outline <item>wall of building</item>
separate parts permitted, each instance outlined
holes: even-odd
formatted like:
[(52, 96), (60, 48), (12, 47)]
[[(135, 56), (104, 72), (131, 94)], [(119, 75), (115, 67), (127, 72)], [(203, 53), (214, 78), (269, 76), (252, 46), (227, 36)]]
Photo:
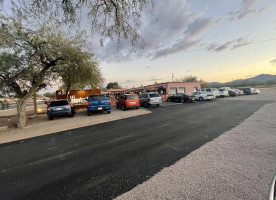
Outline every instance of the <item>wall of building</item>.
[[(172, 92), (171, 90), (175, 89), (176, 93), (183, 93), (183, 92), (187, 93), (191, 93), (199, 89), (201, 89), (201, 84), (198, 82), (185, 83), (183, 82), (169, 82), (167, 86), (167, 92), (165, 92), (169, 95), (173, 93)], [(185, 88), (184, 90), (182, 89)]]

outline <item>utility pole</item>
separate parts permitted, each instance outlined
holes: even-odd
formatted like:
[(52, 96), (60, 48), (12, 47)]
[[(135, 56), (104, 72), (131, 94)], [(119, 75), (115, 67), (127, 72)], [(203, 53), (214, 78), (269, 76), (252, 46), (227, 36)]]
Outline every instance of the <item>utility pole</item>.
[(173, 72), (172, 75), (172, 81), (173, 83), (174, 76)]

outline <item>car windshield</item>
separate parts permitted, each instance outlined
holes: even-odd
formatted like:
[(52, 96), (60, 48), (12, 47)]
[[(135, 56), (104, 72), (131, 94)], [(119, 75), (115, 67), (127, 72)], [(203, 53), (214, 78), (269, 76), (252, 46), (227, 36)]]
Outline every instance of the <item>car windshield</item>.
[(149, 94), (150, 97), (160, 97), (160, 95), (158, 94)]
[(136, 95), (126, 95), (126, 99), (134, 99), (139, 97)]
[(206, 89), (207, 92), (211, 92), (213, 90), (209, 89)]
[(223, 89), (219, 89), (219, 91), (226, 91)]
[(94, 96), (89, 96), (88, 100), (96, 100), (105, 99), (105, 96), (103, 95), (92, 95)]
[(53, 101), (50, 103), (50, 107), (61, 106), (68, 105), (69, 104), (68, 101)]

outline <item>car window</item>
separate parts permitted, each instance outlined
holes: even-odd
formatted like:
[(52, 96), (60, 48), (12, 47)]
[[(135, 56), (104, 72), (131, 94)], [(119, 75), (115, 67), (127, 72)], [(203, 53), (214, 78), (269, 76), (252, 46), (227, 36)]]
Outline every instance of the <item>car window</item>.
[(126, 99), (133, 99), (138, 98), (138, 95), (126, 95)]
[(89, 96), (88, 100), (96, 100), (105, 99), (105, 96), (103, 95), (92, 95), (94, 96)]
[(150, 97), (160, 97), (160, 95), (158, 94), (149, 94)]
[(50, 107), (61, 106), (68, 105), (69, 104), (68, 101), (64, 100), (66, 101), (53, 101), (50, 103)]
[(207, 92), (211, 92), (213, 90), (209, 89), (206, 89)]

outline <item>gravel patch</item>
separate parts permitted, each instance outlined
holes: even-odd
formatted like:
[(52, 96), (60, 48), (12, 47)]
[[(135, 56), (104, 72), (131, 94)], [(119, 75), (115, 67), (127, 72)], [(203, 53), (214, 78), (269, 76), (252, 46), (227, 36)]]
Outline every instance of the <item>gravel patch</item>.
[(66, 130), (92, 125), (116, 120), (152, 113), (145, 108), (141, 108), (137, 110), (136, 109), (132, 109), (125, 111), (118, 110), (113, 108), (111, 114), (100, 113), (96, 113), (91, 116), (87, 116), (86, 108), (82, 110), (78, 110), (74, 118), (66, 117), (57, 117), (53, 119), (55, 120), (50, 121), (47, 119), (47, 115), (45, 114), (38, 115), (33, 118), (28, 119), (28, 126), (22, 129), (12, 129), (11, 131), (4, 133), (0, 135), (0, 144), (3, 143), (19, 140), (34, 137), (53, 133)]
[[(276, 125), (275, 121), (276, 117), (276, 102), (267, 104), (251, 116), (238, 126), (220, 136), (214, 140), (206, 144), (171, 166), (162, 170), (147, 181), (137, 186), (130, 191), (116, 198), (117, 200), (132, 199), (150, 200), (155, 199), (217, 199), (221, 200), (246, 199), (255, 200), (268, 199), (269, 188), (273, 177), (276, 171)], [(275, 99), (275, 94), (269, 98), (269, 92), (259, 96), (255, 95), (248, 96), (245, 98), (257, 98), (267, 100)]]

